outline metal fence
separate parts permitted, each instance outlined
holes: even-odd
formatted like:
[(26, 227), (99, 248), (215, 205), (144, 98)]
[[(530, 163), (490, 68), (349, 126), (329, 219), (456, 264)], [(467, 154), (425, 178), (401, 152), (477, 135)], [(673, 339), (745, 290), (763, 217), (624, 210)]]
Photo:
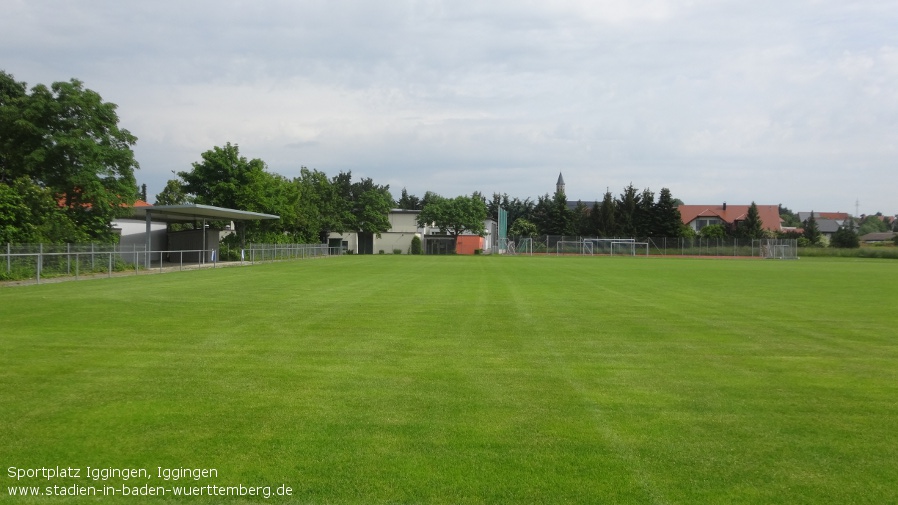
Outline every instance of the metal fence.
[[(666, 256), (735, 257), (747, 257), (789, 259), (794, 259), (798, 257), (797, 239), (731, 239), (664, 237), (649, 237), (623, 238), (567, 236), (542, 236), (530, 237), (509, 237), (504, 250), (514, 254), (537, 255), (557, 255), (560, 248), (569, 249), (568, 244), (575, 243), (592, 243), (593, 247), (588, 248), (592, 255), (611, 254), (613, 248), (601, 245), (627, 241), (642, 244), (639, 248), (632, 248), (639, 255)], [(617, 248), (626, 251), (631, 248)]]
[(39, 283), (43, 280), (68, 277), (76, 279), (126, 273), (134, 274), (192, 269), (213, 268), (223, 265), (250, 264), (278, 261), (327, 257), (342, 254), (342, 249), (329, 247), (325, 244), (252, 244), (243, 249), (230, 249), (226, 247), (202, 250), (147, 251), (136, 246), (124, 247), (114, 244), (7, 244), (0, 252), (0, 280), (35, 281)]

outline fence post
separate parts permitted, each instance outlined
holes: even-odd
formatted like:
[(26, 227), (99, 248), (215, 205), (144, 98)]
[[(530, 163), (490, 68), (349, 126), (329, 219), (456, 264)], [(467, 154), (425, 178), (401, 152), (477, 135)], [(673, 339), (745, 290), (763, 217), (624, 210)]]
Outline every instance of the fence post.
[(36, 276), (37, 284), (40, 284), (41, 271), (42, 265), (42, 252), (43, 254), (42, 242), (39, 246), (39, 251), (37, 260), (36, 271)]
[(11, 243), (7, 242), (7, 274), (10, 274), (11, 270)]
[(71, 243), (67, 243), (67, 270), (66, 275), (71, 275)]
[(109, 252), (108, 263), (108, 276), (110, 279), (112, 275), (113, 263), (113, 252)]

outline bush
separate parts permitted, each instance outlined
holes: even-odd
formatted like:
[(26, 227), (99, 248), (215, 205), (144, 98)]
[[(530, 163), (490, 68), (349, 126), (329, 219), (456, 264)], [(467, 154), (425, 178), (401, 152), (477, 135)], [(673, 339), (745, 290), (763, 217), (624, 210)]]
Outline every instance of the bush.
[(416, 235), (412, 238), (411, 245), (411, 254), (418, 255), (422, 254), (422, 243), (421, 238)]
[(400, 249), (393, 249), (393, 254), (396, 255), (400, 255), (402, 254), (402, 250)]

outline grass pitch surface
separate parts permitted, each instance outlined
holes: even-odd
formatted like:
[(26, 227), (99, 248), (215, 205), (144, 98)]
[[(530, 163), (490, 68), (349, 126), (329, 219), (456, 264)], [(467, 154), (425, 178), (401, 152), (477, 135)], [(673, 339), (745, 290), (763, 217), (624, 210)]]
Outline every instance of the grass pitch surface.
[[(354, 257), (0, 289), (0, 501), (11, 503), (639, 503), (885, 503), (898, 501), (898, 344), (894, 313), (898, 294), (898, 266), (894, 262), (827, 260), (782, 261), (638, 258), (414, 257)], [(225, 496), (176, 498), (170, 489), (207, 486), (293, 489), (291, 497)], [(48, 487), (165, 488), (165, 497), (106, 496), (47, 497)], [(80, 468), (79, 478), (11, 477), (11, 469)], [(215, 477), (164, 480), (158, 469), (216, 469)], [(129, 479), (88, 473), (87, 469), (144, 469), (147, 475)], [(9, 496), (16, 486), (39, 488), (40, 498)]]

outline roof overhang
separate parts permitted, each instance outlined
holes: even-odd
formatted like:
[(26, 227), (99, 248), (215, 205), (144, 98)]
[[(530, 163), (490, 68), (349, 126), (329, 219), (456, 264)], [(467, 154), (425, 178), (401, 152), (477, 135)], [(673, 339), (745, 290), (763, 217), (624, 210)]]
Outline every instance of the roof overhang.
[(262, 220), (281, 219), (276, 215), (252, 212), (198, 204), (189, 204), (187, 205), (161, 205), (141, 207), (134, 207), (132, 210), (134, 218), (145, 219), (149, 216), (150, 220), (156, 221), (171, 222), (206, 220), (238, 221), (243, 220)]

